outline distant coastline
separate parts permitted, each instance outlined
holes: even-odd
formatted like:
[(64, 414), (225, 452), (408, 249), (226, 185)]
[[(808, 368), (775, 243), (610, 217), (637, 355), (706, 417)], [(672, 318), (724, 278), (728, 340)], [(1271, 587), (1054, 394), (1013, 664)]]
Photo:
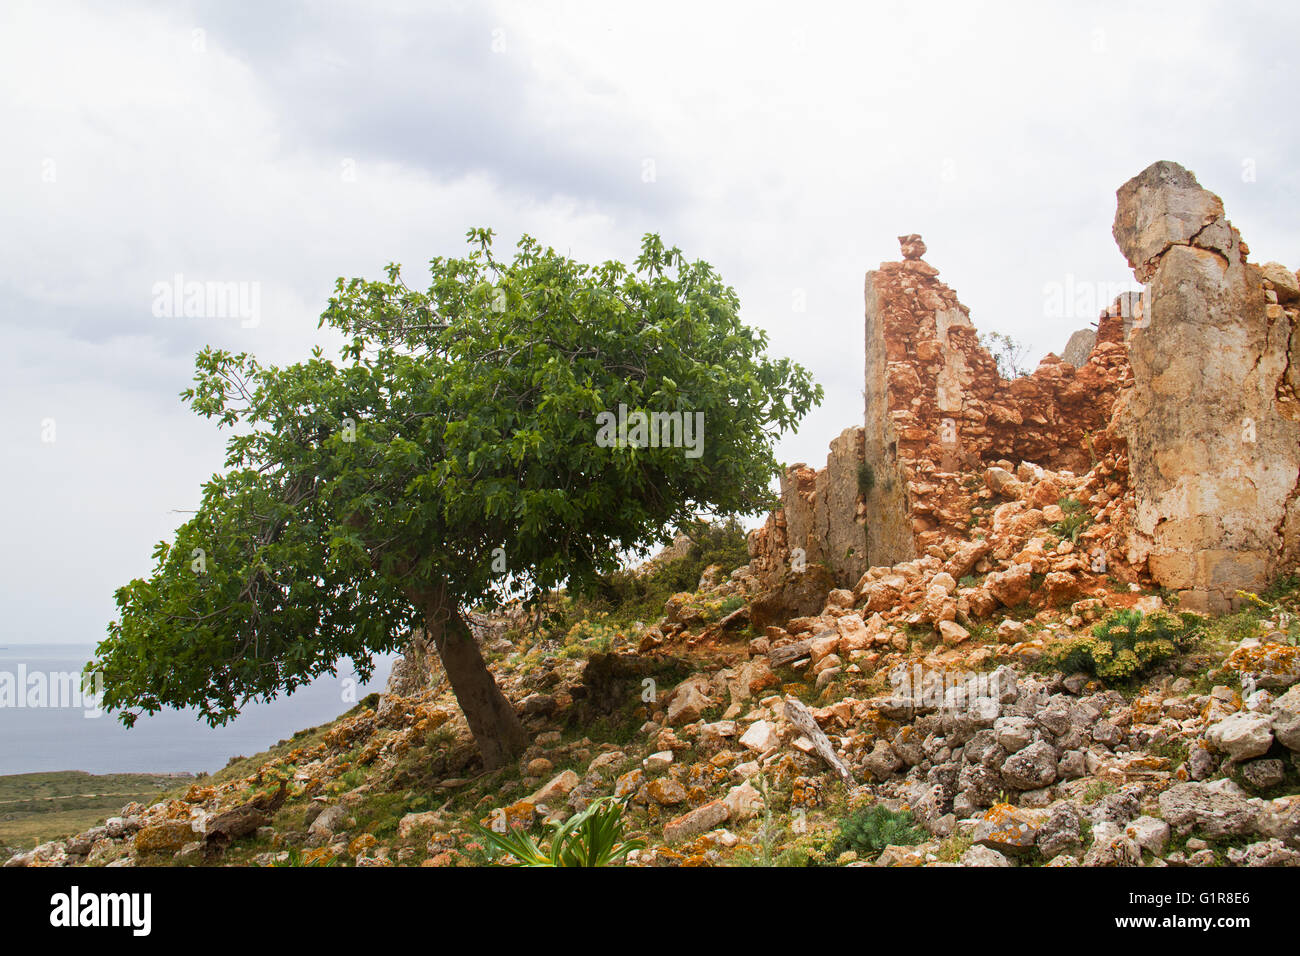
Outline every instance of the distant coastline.
[[(81, 708), (62, 706), (6, 706), (0, 702), (0, 737), (7, 745), (0, 750), (0, 775), (81, 771), (94, 774), (141, 774), (162, 775), (213, 772), (222, 768), (231, 758), (259, 752), (303, 729), (331, 721), (368, 694), (383, 689), (395, 655), (377, 656), (372, 681), (363, 685), (345, 661), (337, 676), (326, 676), (292, 695), (266, 703), (251, 703), (231, 724), (215, 729), (201, 723), (193, 712), (166, 711), (141, 717), (133, 728), (125, 728), (114, 714), (100, 712), (97, 717)], [(66, 675), (79, 672), (94, 653), (93, 643), (36, 645), (18, 644), (0, 648), (0, 684), (8, 677), (10, 694), (20, 672), (28, 682), (39, 680), (30, 675)]]

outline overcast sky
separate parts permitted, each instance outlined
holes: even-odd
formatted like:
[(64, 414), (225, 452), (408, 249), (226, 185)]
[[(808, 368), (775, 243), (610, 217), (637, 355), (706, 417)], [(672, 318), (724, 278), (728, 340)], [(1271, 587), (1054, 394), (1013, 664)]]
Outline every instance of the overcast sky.
[[(1300, 265), (1296, 8), (1170, 2), (1135, 15), (1122, 4), (989, 4), (453, 3), (6, 3), (0, 9), (0, 297), (4, 531), (0, 644), (98, 641), (113, 613), (113, 589), (150, 569), (150, 551), (197, 503), (200, 483), (220, 466), (224, 436), (178, 402), (203, 344), (253, 351), (268, 361), (296, 361), (322, 338), (315, 325), (337, 275), (375, 277), (393, 260), (415, 281), (430, 256), (461, 254), (467, 228), (490, 225), (510, 244), (524, 231), (582, 260), (632, 259), (647, 230), (715, 265), (740, 294), (745, 321), (770, 331), (772, 352), (803, 362), (826, 388), (826, 401), (778, 451), (781, 460), (823, 463), (828, 440), (862, 418), (863, 272), (898, 256), (897, 235), (918, 231), (981, 330), (1007, 333), (1028, 345), (1032, 364), (1096, 317), (1090, 294), (1132, 281), (1110, 235), (1116, 187), (1157, 159), (1178, 160), (1221, 196), (1257, 260)], [(182, 280), (237, 283), (259, 295), (257, 321), (166, 314), (157, 288)], [(1084, 297), (1074, 315), (1052, 308), (1051, 287)]]

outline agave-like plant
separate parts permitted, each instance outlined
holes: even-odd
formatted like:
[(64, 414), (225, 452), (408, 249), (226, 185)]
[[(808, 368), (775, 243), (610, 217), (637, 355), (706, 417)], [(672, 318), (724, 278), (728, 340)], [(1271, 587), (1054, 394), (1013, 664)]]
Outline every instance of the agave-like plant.
[(562, 823), (551, 824), (555, 830), (546, 846), (539, 845), (527, 831), (517, 830), (500, 833), (476, 825), (477, 832), (489, 846), (511, 858), (516, 862), (499, 864), (515, 866), (574, 867), (606, 866), (624, 860), (631, 851), (645, 847), (645, 842), (639, 839), (623, 840), (623, 814), (626, 804), (610, 795), (594, 801), (585, 809)]

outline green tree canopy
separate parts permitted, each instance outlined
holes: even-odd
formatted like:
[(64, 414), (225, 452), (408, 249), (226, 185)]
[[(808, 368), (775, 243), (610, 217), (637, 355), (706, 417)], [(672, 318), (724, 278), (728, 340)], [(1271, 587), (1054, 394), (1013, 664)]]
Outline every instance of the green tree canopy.
[[(480, 657), (461, 614), (466, 607), (564, 583), (580, 589), (617, 566), (619, 553), (644, 546), (699, 513), (749, 514), (771, 504), (772, 442), (822, 397), (801, 366), (764, 357), (767, 336), (740, 323), (738, 297), (706, 262), (690, 262), (649, 234), (634, 264), (582, 265), (524, 236), (509, 263), (493, 257), (491, 230), (472, 230), (466, 258), (434, 258), (426, 290), (410, 289), (392, 264), (384, 281), (340, 280), (320, 320), (347, 338), (337, 364), (315, 349), (310, 360), (285, 367), (264, 367), (251, 356), (207, 348), (196, 357), (195, 385), (182, 394), (196, 412), (232, 429), (224, 471), (204, 484), (198, 512), (155, 550), (155, 570), (116, 591), (118, 616), (88, 667), (103, 672), (106, 704), (128, 722), (164, 707), (195, 707), (213, 725), (230, 720), (249, 699), (269, 699), (330, 672), (345, 657), (368, 677), (375, 654), (398, 648), (413, 627), (430, 633), (488, 766), (500, 764), (524, 746), (523, 731)], [(651, 436), (638, 425), (637, 413), (656, 416)]]

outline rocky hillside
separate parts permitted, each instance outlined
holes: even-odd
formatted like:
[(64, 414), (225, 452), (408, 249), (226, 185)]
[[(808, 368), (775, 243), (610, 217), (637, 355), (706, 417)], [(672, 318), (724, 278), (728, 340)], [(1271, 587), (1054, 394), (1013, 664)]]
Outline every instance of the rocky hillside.
[(627, 861), (634, 866), (756, 865), (1111, 866), (1296, 865), (1300, 860), (1300, 649), (1294, 643), (1297, 591), (1290, 577), (1265, 595), (1243, 596), (1241, 610), (1217, 617), (1176, 612), (1167, 594), (1081, 569), (1076, 542), (1083, 528), (1105, 534), (1106, 508), (1084, 504), (1108, 477), (1005, 464), (973, 476), (970, 538), (932, 547), (918, 559), (868, 570), (853, 589), (833, 588), (817, 564), (765, 588), (749, 567), (706, 570), (699, 591), (674, 595), (657, 624), (619, 627), (598, 616), (563, 629), (534, 625), (520, 609), (476, 621), (477, 636), (503, 688), (524, 716), (534, 742), (516, 765), (483, 774), (464, 721), (437, 668), (416, 646), (396, 668), (385, 695), (149, 806), (130, 804), (104, 825), (12, 857), (7, 865), (476, 865), (490, 860), (475, 824), (537, 832), (607, 794), (626, 799), (626, 830), (648, 842)]

